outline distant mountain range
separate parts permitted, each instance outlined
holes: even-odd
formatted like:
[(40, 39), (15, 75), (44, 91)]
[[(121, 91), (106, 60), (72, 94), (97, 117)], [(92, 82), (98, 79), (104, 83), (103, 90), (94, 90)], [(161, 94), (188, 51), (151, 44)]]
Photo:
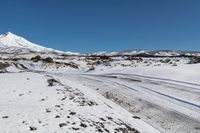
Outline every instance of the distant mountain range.
[[(10, 32), (7, 32), (7, 33), (0, 35), (0, 52), (3, 53), (18, 53), (23, 54), (32, 52), (39, 53), (60, 53), (70, 55), (80, 55), (79, 53), (71, 52), (65, 52), (57, 50), (50, 48), (45, 47), (31, 42), (22, 37), (21, 37)], [(200, 55), (200, 52), (188, 51), (182, 51), (164, 50), (148, 51), (140, 50), (126, 50), (128, 51), (116, 52), (99, 52), (87, 54), (82, 54), (85, 55), (105, 55), (109, 56), (126, 55), (138, 55), (142, 54), (144, 55), (163, 56), (170, 56), (189, 55)]]

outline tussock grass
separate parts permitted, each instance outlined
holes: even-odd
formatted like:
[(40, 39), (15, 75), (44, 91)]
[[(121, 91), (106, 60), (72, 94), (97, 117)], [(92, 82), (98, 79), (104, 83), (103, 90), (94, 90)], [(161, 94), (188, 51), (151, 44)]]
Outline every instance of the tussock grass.
[(4, 69), (10, 66), (8, 63), (4, 63), (0, 62), (0, 70)]

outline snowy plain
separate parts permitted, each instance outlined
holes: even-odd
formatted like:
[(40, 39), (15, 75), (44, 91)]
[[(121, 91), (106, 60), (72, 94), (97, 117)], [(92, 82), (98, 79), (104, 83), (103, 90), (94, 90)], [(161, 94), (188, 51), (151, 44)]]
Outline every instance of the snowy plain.
[[(82, 132), (89, 133), (99, 132), (112, 133), (119, 133), (117, 132), (127, 133), (200, 133), (200, 63), (193, 63), (192, 57), (194, 53), (186, 53), (187, 56), (180, 56), (179, 58), (180, 53), (172, 51), (161, 51), (153, 52), (154, 57), (136, 57), (131, 55), (145, 53), (145, 51), (132, 51), (120, 53), (118, 56), (116, 52), (107, 53), (103, 52), (88, 54), (83, 54), (68, 52), (66, 53), (43, 47), (32, 43), (24, 39), (9, 32), (4, 35), (0, 35), (0, 83), (1, 87), (0, 92), (0, 132), (5, 133), (25, 133), (29, 132), (46, 133), (78, 133)], [(50, 62), (45, 61), (47, 57), (51, 57), (54, 61)], [(200, 55), (195, 53), (195, 56)]]

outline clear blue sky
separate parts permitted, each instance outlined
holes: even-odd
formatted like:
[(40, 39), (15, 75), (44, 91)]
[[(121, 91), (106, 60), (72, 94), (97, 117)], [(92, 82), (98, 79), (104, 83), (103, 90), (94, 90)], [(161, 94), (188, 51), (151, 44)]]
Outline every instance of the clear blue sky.
[(87, 52), (102, 51), (118, 51), (132, 49), (157, 50), (160, 49), (185, 50), (200, 50), (200, 0), (2, 0), (0, 6), (0, 34), (9, 31), (24, 37), (33, 42), (57, 49), (67, 51)]

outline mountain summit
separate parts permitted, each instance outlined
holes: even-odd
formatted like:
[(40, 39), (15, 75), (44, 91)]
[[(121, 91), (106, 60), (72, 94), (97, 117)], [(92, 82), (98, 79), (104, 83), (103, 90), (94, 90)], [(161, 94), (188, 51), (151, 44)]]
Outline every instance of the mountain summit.
[(7, 33), (0, 35), (0, 46), (1, 50), (6, 50), (5, 52), (10, 49), (12, 49), (13, 52), (13, 49), (26, 49), (30, 51), (37, 52), (46, 52), (44, 53), (53, 52), (61, 52), (50, 48), (47, 48), (33, 43), (29, 41), (24, 38), (14, 34), (10, 32), (7, 32)]

